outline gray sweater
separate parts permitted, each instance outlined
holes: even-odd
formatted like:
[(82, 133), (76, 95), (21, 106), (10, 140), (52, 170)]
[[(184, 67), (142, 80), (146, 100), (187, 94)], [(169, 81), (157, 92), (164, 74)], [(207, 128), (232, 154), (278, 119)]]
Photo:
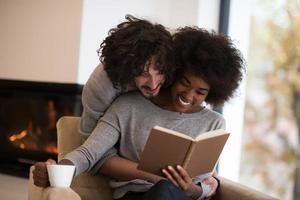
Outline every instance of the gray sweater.
[[(118, 97), (100, 120), (95, 129), (91, 135), (84, 144), (72, 152), (67, 154), (65, 158), (70, 160), (76, 165), (76, 175), (91, 169), (99, 160), (103, 159), (103, 155), (119, 141), (119, 145), (118, 152), (121, 156), (138, 163), (142, 151), (146, 142), (150, 130), (153, 126), (157, 125), (181, 132), (185, 133), (190, 136), (195, 137), (204, 132), (221, 128), (225, 129), (225, 119), (219, 114), (206, 108), (199, 112), (193, 113), (181, 113), (165, 110), (157, 106), (137, 92), (131, 92)], [(153, 184), (140, 180), (134, 180), (129, 182), (113, 182), (112, 185), (115, 189), (114, 198), (119, 198), (128, 191), (147, 191)], [(192, 180), (197, 184), (200, 180), (196, 178)]]
[(112, 83), (107, 74), (102, 64), (99, 64), (95, 69), (84, 86), (82, 96), (83, 112), (81, 117), (80, 126), (80, 133), (86, 137), (90, 135), (96, 126), (98, 121), (103, 115), (105, 111), (110, 105), (116, 97), (120, 95), (123, 92), (127, 92), (119, 89), (114, 88)]

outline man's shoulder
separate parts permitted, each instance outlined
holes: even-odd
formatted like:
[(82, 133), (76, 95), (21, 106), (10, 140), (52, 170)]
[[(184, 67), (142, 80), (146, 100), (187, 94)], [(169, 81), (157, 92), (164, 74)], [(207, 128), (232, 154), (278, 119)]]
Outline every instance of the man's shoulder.
[(132, 116), (132, 113), (136, 113), (140, 114), (146, 112), (147, 107), (144, 102), (147, 100), (137, 92), (129, 92), (121, 95), (117, 98), (115, 100), (108, 109), (105, 115), (109, 115), (112, 114), (118, 116), (123, 119), (127, 118)]
[(121, 94), (118, 98), (116, 98), (112, 105), (124, 106), (127, 105), (137, 105), (141, 104), (145, 101), (148, 101), (137, 91), (131, 91), (133, 92), (129, 92)]

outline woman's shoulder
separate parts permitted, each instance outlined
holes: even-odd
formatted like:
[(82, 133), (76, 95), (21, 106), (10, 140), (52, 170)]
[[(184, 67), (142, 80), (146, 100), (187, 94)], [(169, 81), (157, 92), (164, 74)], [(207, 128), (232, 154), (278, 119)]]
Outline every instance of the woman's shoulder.
[(210, 108), (205, 108), (205, 114), (213, 118), (217, 118), (224, 119), (223, 115), (221, 113), (214, 110)]
[(204, 108), (202, 115), (199, 115), (201, 119), (205, 121), (205, 123), (210, 124), (216, 124), (218, 128), (225, 128), (226, 121), (225, 120), (225, 119), (222, 114), (216, 111), (209, 108)]
[(214, 121), (214, 122), (218, 121), (223, 124), (224, 122), (225, 124), (225, 119), (222, 114), (210, 108), (204, 107), (202, 111), (195, 113), (198, 119), (205, 122), (206, 124), (206, 122), (210, 122)]

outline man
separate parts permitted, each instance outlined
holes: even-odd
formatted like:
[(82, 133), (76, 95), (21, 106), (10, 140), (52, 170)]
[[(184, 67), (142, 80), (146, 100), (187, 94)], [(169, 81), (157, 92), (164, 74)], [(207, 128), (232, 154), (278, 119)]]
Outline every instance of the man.
[(110, 30), (108, 35), (100, 46), (98, 53), (101, 63), (94, 71), (84, 87), (82, 96), (83, 110), (80, 125), (80, 131), (84, 137), (88, 137), (95, 128), (98, 121), (105, 111), (110, 105), (114, 99), (122, 93), (133, 90), (139, 90), (146, 98), (156, 96), (163, 84), (169, 84), (174, 71), (173, 58), (173, 46), (171, 34), (161, 24), (153, 24), (146, 20), (138, 19), (131, 16), (126, 16), (126, 21), (117, 25), (117, 27)]

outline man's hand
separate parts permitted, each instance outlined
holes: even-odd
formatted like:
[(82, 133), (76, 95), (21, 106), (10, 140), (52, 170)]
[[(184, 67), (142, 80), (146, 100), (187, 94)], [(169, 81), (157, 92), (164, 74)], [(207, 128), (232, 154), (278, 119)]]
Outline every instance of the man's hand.
[(56, 164), (55, 160), (49, 159), (45, 162), (39, 162), (35, 163), (35, 169), (33, 171), (33, 180), (35, 185), (39, 187), (43, 187), (44, 188), (49, 186), (50, 185), (49, 180), (47, 169), (47, 165), (50, 164)]
[(169, 181), (170, 181), (175, 185), (185, 192), (187, 196), (192, 197), (190, 198), (196, 199), (201, 196), (202, 192), (202, 189), (198, 186), (193, 183), (191, 178), (188, 174), (185, 169), (178, 165), (175, 170), (173, 167), (169, 166), (165, 169), (162, 170), (163, 173)]

